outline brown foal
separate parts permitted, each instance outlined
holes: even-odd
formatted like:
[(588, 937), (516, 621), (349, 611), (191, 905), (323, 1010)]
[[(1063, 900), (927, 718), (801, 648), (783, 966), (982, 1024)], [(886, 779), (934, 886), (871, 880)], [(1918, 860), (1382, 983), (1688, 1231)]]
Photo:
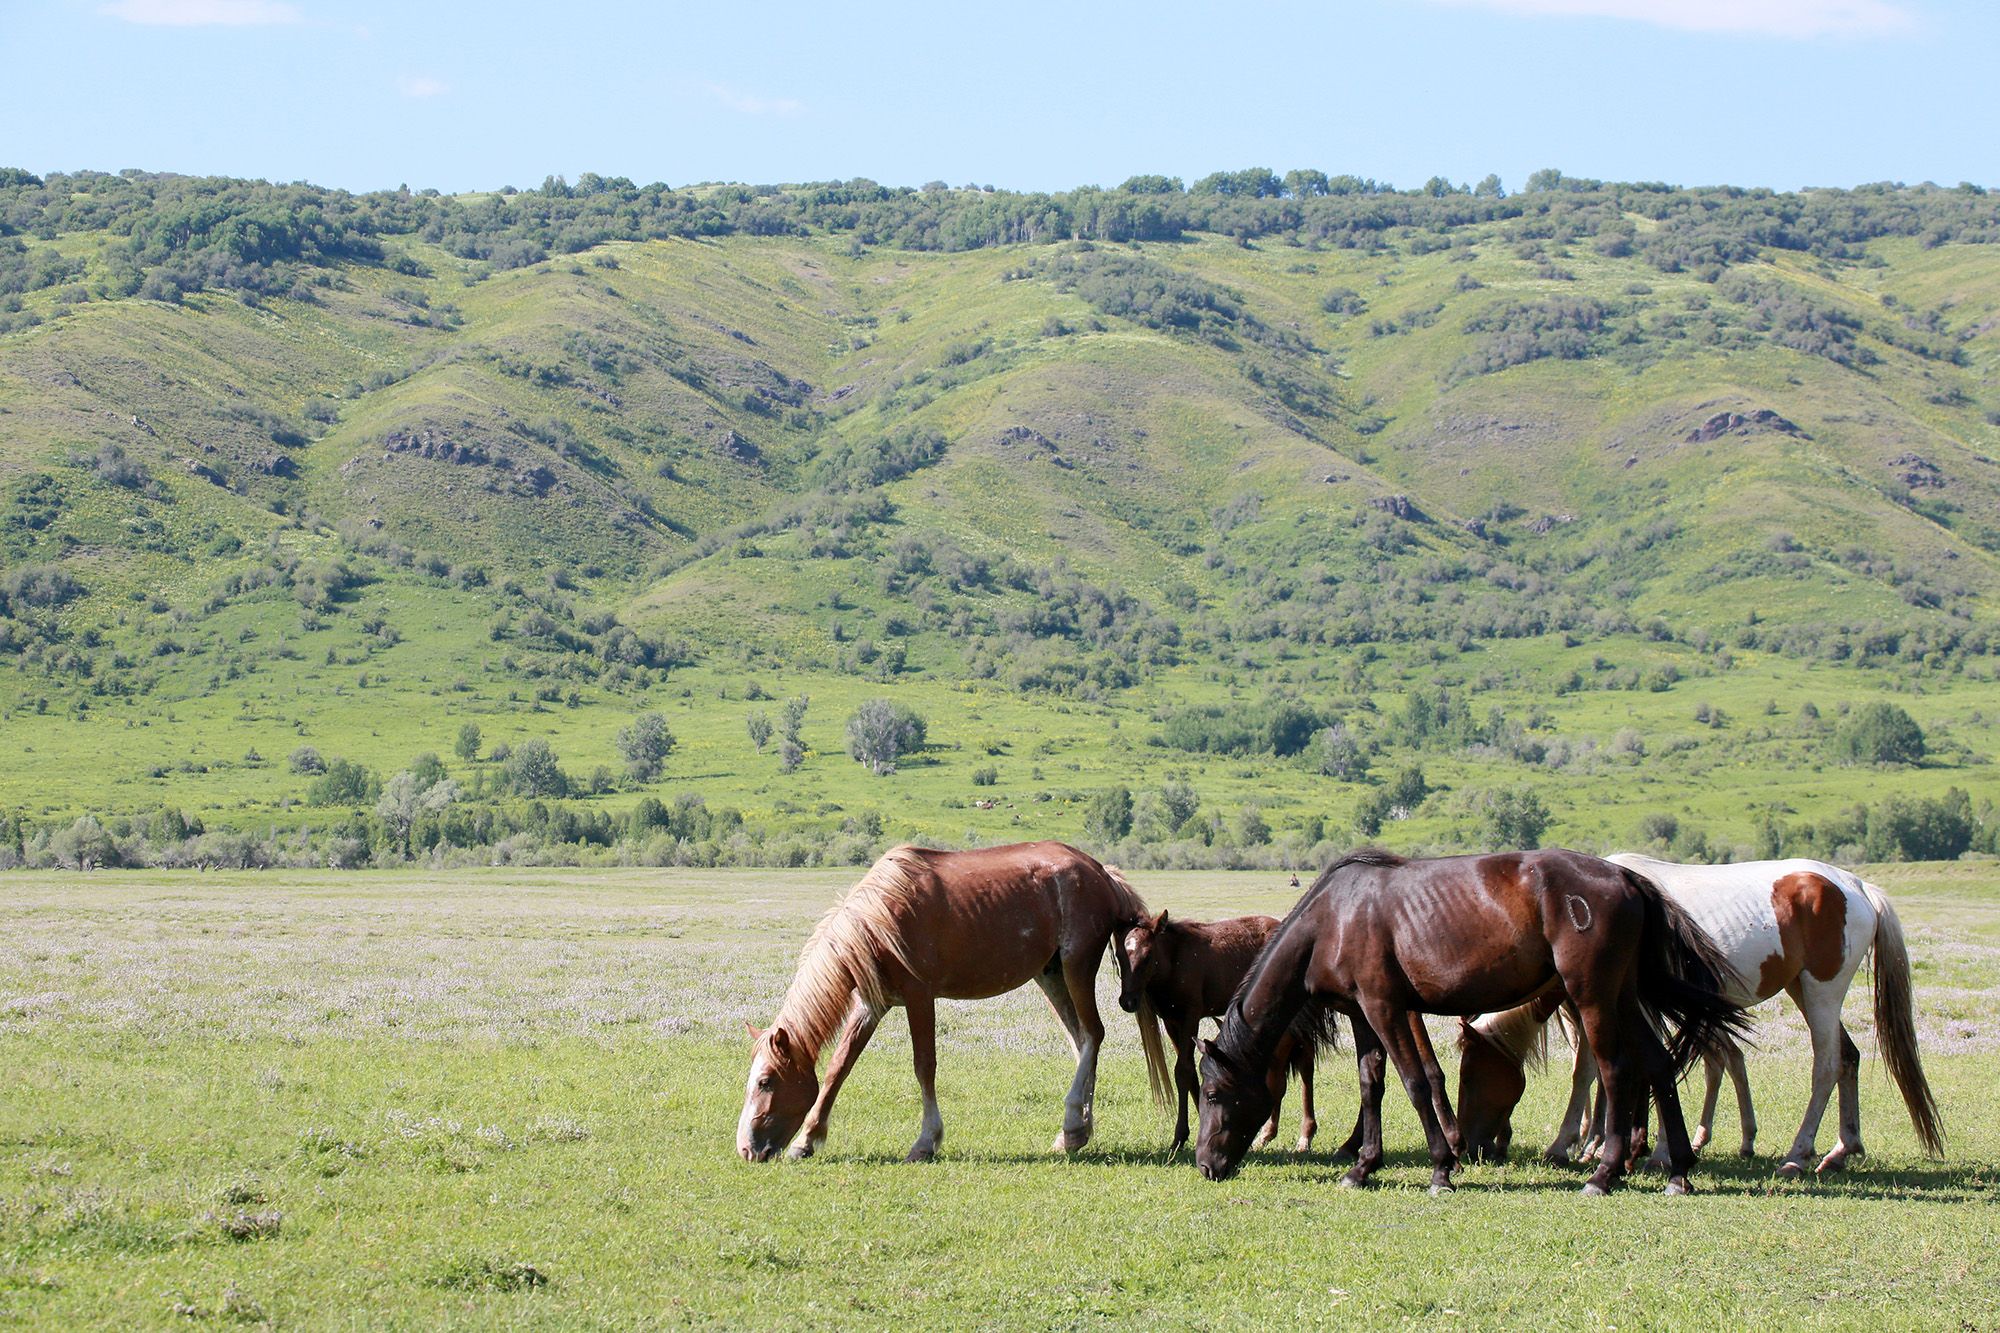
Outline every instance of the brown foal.
[[(1130, 924), (1113, 937), (1113, 951), (1121, 974), (1120, 1005), (1129, 1013), (1149, 1001), (1164, 1027), (1175, 1055), (1176, 1117), (1172, 1151), (1185, 1146), (1189, 1135), (1189, 1105), (1199, 1092), (1193, 1053), (1201, 1019), (1219, 1017), (1279, 923), (1276, 918), (1255, 914), (1212, 922), (1175, 920), (1165, 911)], [(1301, 1130), (1294, 1151), (1308, 1152), (1317, 1127), (1313, 1098), (1314, 1058), (1321, 1035), (1311, 1023), (1298, 1025), (1278, 1043), (1267, 1078), (1272, 1104), (1270, 1116), (1252, 1147), (1261, 1147), (1276, 1137), (1280, 1109), (1290, 1073), (1298, 1075), (1301, 1091)], [(1359, 1145), (1359, 1124), (1340, 1152), (1350, 1155)], [(1326, 1037), (1330, 1038), (1333, 1017), (1325, 1015)]]

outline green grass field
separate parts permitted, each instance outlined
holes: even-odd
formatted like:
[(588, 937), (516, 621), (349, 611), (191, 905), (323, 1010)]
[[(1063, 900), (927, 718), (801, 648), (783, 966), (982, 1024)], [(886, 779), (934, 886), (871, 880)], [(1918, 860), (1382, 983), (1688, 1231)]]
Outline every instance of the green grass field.
[[(1337, 1192), (1328, 1160), (1265, 1151), (1220, 1186), (1163, 1157), (1168, 1126), (1147, 1100), (1131, 1021), (1115, 1009), (1109, 963), (1099, 986), (1110, 1032), (1094, 1143), (1075, 1161), (1048, 1156), (1069, 1064), (1060, 1031), (1033, 991), (940, 1012), (944, 1154), (926, 1168), (897, 1161), (916, 1131), (917, 1100), (901, 1018), (891, 1017), (843, 1094), (827, 1151), (809, 1163), (748, 1166), (732, 1153), (746, 1051), (741, 1021), (769, 1021), (808, 926), (848, 872), (676, 871), (341, 875), (10, 877), (0, 920), (0, 1322), (34, 1327), (285, 1326), (925, 1326), (978, 1327), (1353, 1325), (1640, 1327), (1989, 1327), (2000, 1312), (1999, 1211), (2000, 902), (1988, 863), (1873, 868), (1902, 911), (1917, 969), (1921, 1039), (1951, 1140), (1946, 1161), (1922, 1160), (1867, 1034), (1866, 985), (1853, 995), (1848, 1020), (1864, 1050), (1863, 1123), (1872, 1156), (1843, 1178), (1789, 1185), (1772, 1179), (1773, 1160), (1709, 1159), (1692, 1200), (1664, 1199), (1652, 1181), (1595, 1203), (1576, 1196), (1579, 1173), (1523, 1164), (1466, 1168), (1455, 1196), (1433, 1200), (1413, 1113), (1392, 1094), (1386, 1117), (1392, 1160), (1372, 1192)], [(1753, 1072), (1766, 1154), (1783, 1151), (1804, 1100), (1804, 1031), (1789, 1013), (1763, 1022)], [(1292, 896), (1276, 875), (1143, 875), (1148, 900), (1192, 915), (1280, 908)], [(1337, 1144), (1353, 1111), (1352, 1066), (1335, 1056), (1321, 1074), (1322, 1145)], [(1550, 1132), (1564, 1079), (1540, 1078), (1517, 1120), (1519, 1143)], [(1725, 1098), (1718, 1138), (1734, 1144), (1733, 1112)]]

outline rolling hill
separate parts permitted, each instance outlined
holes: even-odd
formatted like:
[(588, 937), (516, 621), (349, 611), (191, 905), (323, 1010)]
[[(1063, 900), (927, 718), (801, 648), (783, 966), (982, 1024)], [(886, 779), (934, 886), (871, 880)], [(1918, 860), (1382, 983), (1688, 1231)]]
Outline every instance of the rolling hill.
[[(1541, 178), (1517, 196), (1241, 174), (1050, 196), (833, 186), (642, 188), (614, 179), (455, 199), (151, 175), (0, 176), (0, 703), (10, 751), (0, 785), (17, 857), (88, 811), (128, 859), (229, 828), (263, 857), (399, 856), (377, 806), (380, 781), (477, 722), (487, 748), (451, 763), (460, 799), (421, 818), (433, 854), (750, 860), (853, 858), (887, 838), (1083, 837), (1092, 801), (1117, 786), (1140, 793), (1131, 833), (1089, 833), (1126, 856), (1263, 863), (1373, 832), (1364, 810), (1413, 765), (1426, 775), (1380, 836), (1401, 847), (1460, 846), (1507, 834), (1509, 802), (1539, 801), (1547, 840), (1627, 845), (1645, 835), (1687, 851), (1857, 847), (1874, 835), (1853, 805), (1962, 791), (1990, 805), (2000, 643), (2000, 207), (1979, 191), (1895, 186), (1789, 196)], [(1929, 757), (1895, 771), (1834, 762), (1844, 710), (1890, 695), (1924, 726)], [(927, 746), (879, 780), (842, 753), (847, 715), (880, 695), (926, 718)], [(536, 803), (490, 748), (547, 738), (568, 769), (569, 803)], [(620, 775), (615, 732), (656, 710), (679, 740), (658, 778)], [(305, 747), (356, 761), (373, 779), (313, 804)], [(809, 696), (792, 770), (745, 724)]]

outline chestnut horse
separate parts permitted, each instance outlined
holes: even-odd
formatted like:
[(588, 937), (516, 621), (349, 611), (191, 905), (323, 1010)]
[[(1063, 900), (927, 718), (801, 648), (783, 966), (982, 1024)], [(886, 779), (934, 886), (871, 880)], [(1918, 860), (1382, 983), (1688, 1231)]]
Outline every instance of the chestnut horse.
[[(1876, 954), (1874, 1009), (1877, 1044), (1926, 1153), (1943, 1151), (1938, 1111), (1924, 1076), (1917, 1047), (1909, 960), (1898, 916), (1881, 889), (1838, 867), (1805, 859), (1710, 866), (1681, 865), (1628, 853), (1608, 858), (1651, 879), (1710, 932), (1732, 964), (1731, 998), (1747, 1007), (1784, 991), (1797, 1004), (1809, 1028), (1813, 1051), (1812, 1086), (1803, 1120), (1778, 1174), (1801, 1176), (1815, 1159), (1817, 1133), (1830, 1096), (1839, 1091), (1839, 1142), (1817, 1164), (1816, 1171), (1835, 1171), (1863, 1153), (1858, 1108), (1858, 1050), (1840, 1019), (1845, 996), (1870, 949)], [(1461, 1127), (1469, 1143), (1482, 1150), (1503, 1154), (1533, 1043), (1554, 1011), (1539, 1003), (1533, 1008), (1483, 1016), (1465, 1026), (1460, 1085)], [(1711, 1061), (1698, 1145), (1706, 1141), (1725, 1064), (1735, 1081), (1744, 1156), (1754, 1151), (1755, 1124), (1740, 1052), (1730, 1049)], [(1588, 1095), (1597, 1075), (1590, 1042), (1578, 1039), (1569, 1108), (1547, 1158), (1565, 1161), (1581, 1136)]]
[[(1626, 1143), (1646, 1084), (1658, 1099), (1671, 1160), (1668, 1193), (1686, 1193), (1693, 1156), (1678, 1102), (1675, 1079), (1691, 1058), (1741, 1027), (1741, 1011), (1721, 994), (1727, 965), (1704, 931), (1642, 875), (1579, 853), (1552, 850), (1409, 861), (1388, 852), (1364, 849), (1330, 864), (1275, 932), (1226, 1010), (1217, 1039), (1204, 1042), (1197, 1165), (1212, 1180), (1232, 1174), (1269, 1109), (1265, 1074), (1278, 1043), (1305, 1004), (1318, 1000), (1351, 1017), (1354, 1026), (1364, 1122), (1361, 1150), (1342, 1183), (1363, 1185), (1382, 1160), (1380, 1105), (1385, 1047), (1423, 1124), (1433, 1164), (1432, 1192), (1446, 1192), (1462, 1141), (1421, 1015), (1429, 1013), (1467, 1015), (1518, 1005), (1559, 988), (1574, 1001), (1598, 1055), (1608, 1095), (1607, 1151), (1584, 1192), (1604, 1194), (1625, 1171)], [(1659, 1035), (1668, 1022), (1675, 1028), (1671, 1051)]]
[[(1098, 1055), (1104, 1032), (1096, 1004), (1095, 977), (1116, 924), (1146, 916), (1147, 907), (1115, 871), (1062, 843), (1046, 842), (967, 851), (941, 851), (902, 846), (889, 850), (819, 922), (802, 951), (798, 967), (771, 1027), (751, 1030), (752, 1057), (737, 1137), (738, 1153), (749, 1161), (766, 1161), (790, 1146), (790, 1156), (804, 1158), (823, 1146), (836, 1094), (888, 1008), (901, 1004), (907, 1011), (923, 1107), (920, 1133), (906, 1160), (928, 1161), (939, 1147), (944, 1128), (935, 1097), (935, 1000), (997, 997), (1032, 980), (1041, 988), (1071, 1040), (1078, 1063), (1054, 1149), (1074, 1153), (1091, 1138)], [(1154, 1014), (1139, 1013), (1140, 1032), (1155, 1096), (1164, 1102), (1166, 1071)], [(839, 1031), (823, 1085), (817, 1074), (819, 1054)]]
[[(1114, 936), (1113, 949), (1121, 977), (1120, 1004), (1129, 1013), (1148, 1002), (1159, 1017), (1175, 1054), (1174, 1073), (1177, 1114), (1171, 1152), (1185, 1145), (1189, 1132), (1188, 1104), (1197, 1091), (1193, 1053), (1201, 1019), (1220, 1017), (1257, 956), (1279, 925), (1277, 918), (1254, 914), (1210, 923), (1173, 920), (1164, 908), (1156, 917), (1141, 919)], [(1298, 1075), (1301, 1088), (1301, 1129), (1294, 1151), (1308, 1152), (1317, 1128), (1313, 1102), (1314, 1053), (1321, 1041), (1332, 1044), (1334, 1017), (1309, 1008), (1275, 1050), (1268, 1077), (1272, 1100), (1270, 1116), (1251, 1148), (1261, 1148), (1277, 1134), (1279, 1112), (1290, 1072)], [(1359, 1145), (1359, 1126), (1341, 1152), (1351, 1154)]]

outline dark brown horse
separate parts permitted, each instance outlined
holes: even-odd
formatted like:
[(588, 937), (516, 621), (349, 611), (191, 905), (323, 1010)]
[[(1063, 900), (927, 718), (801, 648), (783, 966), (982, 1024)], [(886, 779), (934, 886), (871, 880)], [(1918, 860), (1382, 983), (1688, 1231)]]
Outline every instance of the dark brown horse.
[[(1212, 1180), (1232, 1174), (1268, 1111), (1267, 1071), (1272, 1053), (1302, 1007), (1317, 1000), (1353, 1017), (1364, 1121), (1361, 1151), (1342, 1183), (1364, 1184), (1382, 1160), (1380, 1105), (1385, 1047), (1423, 1124), (1433, 1160), (1432, 1191), (1447, 1191), (1462, 1142), (1421, 1016), (1427, 1013), (1465, 1015), (1512, 1007), (1559, 988), (1575, 1003), (1598, 1056), (1610, 1110), (1605, 1155), (1584, 1192), (1604, 1194), (1626, 1169), (1626, 1143), (1646, 1085), (1659, 1100), (1670, 1160), (1669, 1193), (1685, 1193), (1693, 1158), (1674, 1083), (1694, 1055), (1741, 1031), (1742, 1011), (1721, 994), (1728, 968), (1710, 939), (1648, 880), (1635, 872), (1571, 851), (1545, 851), (1413, 861), (1369, 849), (1329, 865), (1272, 936), (1225, 1013), (1217, 1039), (1204, 1043), (1197, 1165)], [(1666, 1022), (1676, 1028), (1671, 1052), (1658, 1035)]]
[[(1188, 1106), (1198, 1090), (1193, 1053), (1201, 1019), (1219, 1017), (1279, 923), (1271, 916), (1250, 915), (1213, 922), (1176, 921), (1163, 909), (1157, 916), (1132, 923), (1114, 937), (1113, 948), (1121, 976), (1120, 1005), (1129, 1013), (1149, 1002), (1163, 1024), (1175, 1056), (1176, 1121), (1171, 1150), (1179, 1150), (1189, 1138)], [(1312, 1021), (1297, 1024), (1278, 1044), (1267, 1077), (1272, 1103), (1270, 1116), (1252, 1147), (1261, 1147), (1276, 1136), (1280, 1109), (1289, 1074), (1296, 1073), (1301, 1085), (1301, 1131), (1294, 1150), (1307, 1152), (1317, 1130), (1313, 1101), (1313, 1075), (1316, 1048), (1323, 1034)], [(1341, 1152), (1352, 1153), (1359, 1144), (1359, 1126)], [(1325, 1015), (1325, 1026), (1330, 1029), (1333, 1017)]]
[[(935, 1097), (935, 1000), (995, 997), (1033, 980), (1041, 989), (1070, 1037), (1078, 1061), (1055, 1150), (1077, 1152), (1091, 1138), (1098, 1053), (1105, 1032), (1096, 1005), (1095, 978), (1115, 924), (1147, 915), (1145, 904), (1122, 878), (1087, 855), (1062, 843), (1046, 842), (958, 852), (899, 847), (887, 852), (819, 923), (807, 943), (777, 1017), (766, 1031), (751, 1029), (753, 1051), (736, 1144), (745, 1160), (766, 1161), (790, 1146), (792, 1157), (808, 1157), (824, 1143), (835, 1097), (886, 1010), (900, 1004), (908, 1012), (915, 1068), (923, 1099), (922, 1128), (907, 1160), (928, 1160), (937, 1150), (944, 1128)], [(1164, 1101), (1166, 1070), (1154, 1015), (1140, 1012), (1140, 1031), (1155, 1095)], [(838, 1030), (839, 1036), (823, 1085), (816, 1072), (820, 1051)]]

